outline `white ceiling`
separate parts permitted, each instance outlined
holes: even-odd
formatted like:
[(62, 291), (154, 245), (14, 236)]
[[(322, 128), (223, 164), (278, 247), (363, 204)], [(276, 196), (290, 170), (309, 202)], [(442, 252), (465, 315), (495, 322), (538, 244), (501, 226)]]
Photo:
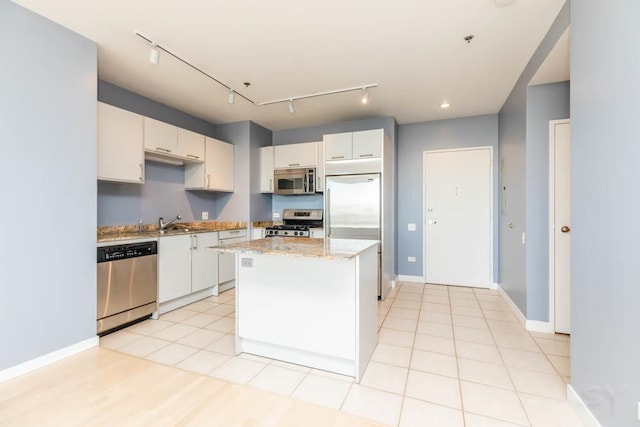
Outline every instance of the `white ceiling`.
[[(20, 4), (97, 42), (99, 78), (216, 124), (252, 120), (272, 130), (293, 128), (375, 116), (395, 116), (400, 124), (498, 112), (522, 71), (566, 0), (518, 0), (510, 7), (496, 8), (493, 0), (328, 0), (312, 2), (297, 0), (186, 0), (178, 1), (142, 0), (14, 0)], [(289, 114), (286, 103), (258, 107), (238, 97), (233, 105), (227, 104), (227, 90), (166, 54), (161, 53), (159, 66), (149, 64), (149, 44), (135, 35), (134, 30), (141, 33), (257, 102), (374, 83), (380, 86), (370, 90), (369, 104), (362, 106), (358, 92), (295, 101), (296, 114)], [(439, 109), (440, 103), (446, 100), (453, 105), (447, 110)], [(469, 45), (463, 39), (468, 33), (476, 36)], [(251, 82), (249, 89), (242, 86), (245, 81)]]

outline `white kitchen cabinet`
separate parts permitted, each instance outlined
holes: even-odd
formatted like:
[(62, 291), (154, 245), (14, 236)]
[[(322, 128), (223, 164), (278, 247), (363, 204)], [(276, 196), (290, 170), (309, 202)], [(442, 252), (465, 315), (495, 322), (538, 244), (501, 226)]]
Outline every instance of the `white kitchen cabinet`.
[[(226, 290), (235, 286), (235, 279), (236, 275), (235, 264), (235, 253), (219, 253), (219, 268), (218, 275), (220, 291)], [(224, 246), (230, 244), (242, 242), (247, 240), (247, 233), (245, 229), (240, 230), (228, 230), (219, 232), (219, 245)]]
[(325, 178), (325, 166), (324, 141), (317, 141), (317, 164), (315, 182), (315, 188), (316, 192), (324, 192)]
[(234, 176), (235, 170), (234, 166), (235, 158), (233, 145), (213, 138), (205, 137), (205, 162), (202, 164), (189, 164), (185, 165), (185, 189), (233, 192), (234, 188)]
[(151, 118), (145, 117), (144, 120), (144, 145), (145, 151), (155, 152), (162, 154), (167, 154), (177, 156), (177, 146), (178, 132), (177, 127)]
[(260, 227), (258, 228), (252, 228), (251, 235), (251, 240), (256, 240), (261, 239), (265, 237), (265, 228)]
[(196, 162), (204, 162), (205, 158), (205, 136), (182, 128), (177, 128), (177, 155)]
[(384, 137), (382, 129), (334, 134), (324, 135), (325, 149), (325, 160), (328, 161), (357, 159), (376, 158), (381, 158)]
[(325, 237), (324, 230), (323, 228), (311, 228), (310, 231), (310, 238), (323, 238)]
[(352, 150), (353, 154), (352, 159), (366, 158), (378, 158), (382, 157), (383, 135), (383, 129), (375, 129), (373, 130), (354, 132), (353, 135), (353, 148)]
[[(200, 233), (192, 235), (191, 270), (191, 292), (196, 292), (205, 289), (218, 286), (218, 253), (206, 248), (218, 245), (218, 232), (211, 232), (209, 233)], [(214, 291), (215, 296), (218, 291)]]
[(317, 149), (316, 142), (308, 142), (306, 143), (300, 143), (274, 146), (274, 167), (277, 169), (307, 167), (317, 167)]
[(352, 159), (352, 150), (353, 132), (348, 132), (346, 133), (330, 134), (324, 135), (325, 153), (325, 161)]
[(268, 146), (266, 147), (260, 147), (260, 193), (273, 193), (274, 165), (274, 146)]
[(177, 236), (164, 236), (159, 239), (158, 248), (158, 301), (161, 303), (185, 296), (191, 293), (192, 276), (192, 235), (179, 235)]
[(98, 102), (98, 171), (97, 176), (99, 180), (137, 183), (144, 183), (143, 117), (143, 116), (106, 104)]

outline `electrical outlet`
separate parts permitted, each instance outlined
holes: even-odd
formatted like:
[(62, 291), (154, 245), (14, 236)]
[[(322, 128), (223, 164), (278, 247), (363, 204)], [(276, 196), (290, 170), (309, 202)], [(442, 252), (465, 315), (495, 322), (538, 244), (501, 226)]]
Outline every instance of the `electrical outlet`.
[(525, 232), (522, 232), (521, 237), (522, 245), (525, 245), (526, 243), (526, 237)]
[(202, 220), (207, 220), (209, 217), (209, 213), (205, 211), (203, 211), (202, 214)]
[(416, 224), (414, 223), (409, 223), (408, 226), (408, 231), (416, 231)]
[(408, 262), (415, 262), (416, 260), (416, 258), (411, 256), (408, 257)]
[(275, 219), (280, 218), (280, 213), (278, 212), (274, 212), (273, 214), (273, 218)]

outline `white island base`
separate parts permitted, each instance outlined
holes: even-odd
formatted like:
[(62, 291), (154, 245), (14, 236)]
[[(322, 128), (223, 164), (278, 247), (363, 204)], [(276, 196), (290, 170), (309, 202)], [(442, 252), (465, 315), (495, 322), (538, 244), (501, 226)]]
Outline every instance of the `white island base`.
[(243, 352), (351, 376), (359, 382), (377, 343), (377, 246), (375, 243), (352, 256), (313, 256), (265, 253), (236, 252), (236, 354)]

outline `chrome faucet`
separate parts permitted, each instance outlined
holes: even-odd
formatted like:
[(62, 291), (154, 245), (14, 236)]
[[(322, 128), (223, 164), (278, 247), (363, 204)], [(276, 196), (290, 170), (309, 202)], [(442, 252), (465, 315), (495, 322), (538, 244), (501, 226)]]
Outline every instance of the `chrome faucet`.
[(160, 231), (164, 231), (166, 228), (168, 226), (178, 220), (180, 220), (182, 219), (181, 215), (177, 215), (175, 218), (166, 223), (164, 222), (163, 217), (160, 217), (158, 222), (159, 228)]

